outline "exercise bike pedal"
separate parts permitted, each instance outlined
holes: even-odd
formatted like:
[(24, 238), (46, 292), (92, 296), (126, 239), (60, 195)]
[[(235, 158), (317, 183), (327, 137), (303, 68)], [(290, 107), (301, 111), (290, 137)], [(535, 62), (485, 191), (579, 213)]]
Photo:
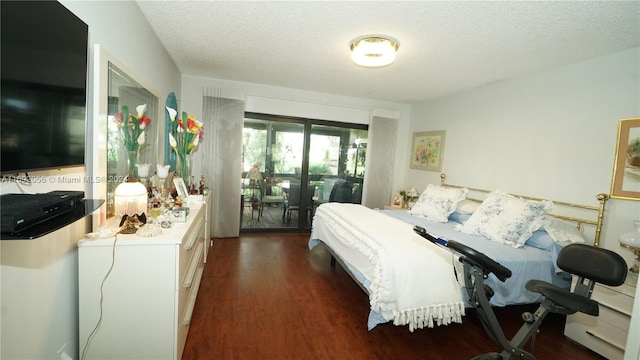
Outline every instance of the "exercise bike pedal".
[(531, 324), (535, 322), (535, 318), (533, 314), (530, 312), (526, 312), (522, 313), (521, 317), (523, 321), (529, 324)]

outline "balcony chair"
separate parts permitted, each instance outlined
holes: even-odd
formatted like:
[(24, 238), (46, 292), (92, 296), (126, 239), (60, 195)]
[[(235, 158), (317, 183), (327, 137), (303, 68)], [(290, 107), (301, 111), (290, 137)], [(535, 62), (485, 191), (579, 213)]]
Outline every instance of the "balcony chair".
[[(288, 199), (285, 210), (287, 215), (287, 223), (289, 223), (291, 219), (291, 211), (298, 211), (299, 215), (300, 213), (301, 200), (300, 195), (301, 188), (299, 184), (291, 184), (290, 187)], [(316, 185), (308, 185), (307, 190), (307, 194), (309, 197), (309, 201), (306, 205), (305, 209), (310, 219), (313, 208), (313, 198), (315, 191)]]
[(329, 199), (329, 202), (349, 203), (353, 203), (353, 182), (342, 180), (338, 180), (333, 186)]
[(259, 212), (258, 219), (262, 216), (265, 204), (273, 204), (284, 205), (284, 194), (276, 195), (272, 195), (274, 194), (267, 195), (267, 186), (271, 186), (271, 184), (267, 184), (263, 179), (259, 180), (260, 188), (261, 199), (260, 208)]

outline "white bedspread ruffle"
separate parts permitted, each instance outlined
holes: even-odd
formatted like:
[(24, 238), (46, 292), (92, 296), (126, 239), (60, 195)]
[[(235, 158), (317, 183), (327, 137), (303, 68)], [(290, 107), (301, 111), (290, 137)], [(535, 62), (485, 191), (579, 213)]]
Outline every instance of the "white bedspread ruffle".
[(337, 238), (367, 256), (373, 265), (373, 279), (371, 279), (370, 300), (371, 309), (381, 314), (386, 320), (391, 321), (396, 325), (408, 325), (410, 330), (438, 325), (445, 325), (455, 322), (460, 323), (465, 312), (460, 286), (455, 278), (452, 253), (447, 250), (429, 242), (413, 232), (412, 225), (360, 205), (352, 204), (327, 203), (318, 207), (313, 221), (323, 221), (338, 234)]

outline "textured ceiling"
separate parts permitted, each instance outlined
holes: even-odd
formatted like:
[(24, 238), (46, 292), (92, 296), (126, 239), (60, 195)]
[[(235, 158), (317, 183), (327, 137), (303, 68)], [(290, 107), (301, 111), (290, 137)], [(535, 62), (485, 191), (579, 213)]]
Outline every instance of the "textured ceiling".
[[(541, 1), (443, 1), (388, 2), (368, 1), (137, 1), (138, 5), (183, 74), (272, 85), (344, 95), (400, 102), (421, 101), (454, 93), (525, 74), (570, 64), (591, 58), (640, 46), (640, 1)], [(367, 69), (356, 66), (350, 60), (349, 44), (352, 39), (365, 34), (384, 34), (399, 39), (400, 46), (395, 64), (383, 68)]]

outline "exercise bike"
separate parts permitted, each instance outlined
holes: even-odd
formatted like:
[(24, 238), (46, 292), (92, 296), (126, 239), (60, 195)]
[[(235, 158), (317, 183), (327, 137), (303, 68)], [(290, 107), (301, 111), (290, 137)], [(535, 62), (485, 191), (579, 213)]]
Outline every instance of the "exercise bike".
[(453, 240), (446, 240), (433, 236), (420, 226), (415, 226), (414, 231), (431, 242), (450, 249), (460, 254), (459, 261), (463, 264), (465, 288), (469, 296), (469, 304), (475, 309), (482, 324), (489, 337), (503, 348), (501, 353), (493, 352), (475, 356), (473, 360), (503, 359), (505, 360), (515, 358), (529, 360), (536, 359), (533, 354), (524, 350), (523, 347), (537, 332), (546, 315), (550, 313), (569, 314), (581, 312), (594, 316), (599, 316), (599, 305), (597, 301), (590, 299), (595, 282), (611, 286), (618, 286), (624, 283), (627, 273), (627, 264), (619, 254), (609, 250), (583, 244), (571, 244), (564, 247), (558, 255), (557, 264), (559, 268), (578, 277), (573, 291), (539, 280), (529, 280), (525, 286), (527, 290), (540, 293), (544, 298), (534, 313), (526, 312), (521, 315), (524, 323), (511, 340), (507, 339), (489, 302), (494, 292), (484, 281), (491, 272), (502, 282), (506, 281), (512, 274), (510, 270), (482, 253)]

